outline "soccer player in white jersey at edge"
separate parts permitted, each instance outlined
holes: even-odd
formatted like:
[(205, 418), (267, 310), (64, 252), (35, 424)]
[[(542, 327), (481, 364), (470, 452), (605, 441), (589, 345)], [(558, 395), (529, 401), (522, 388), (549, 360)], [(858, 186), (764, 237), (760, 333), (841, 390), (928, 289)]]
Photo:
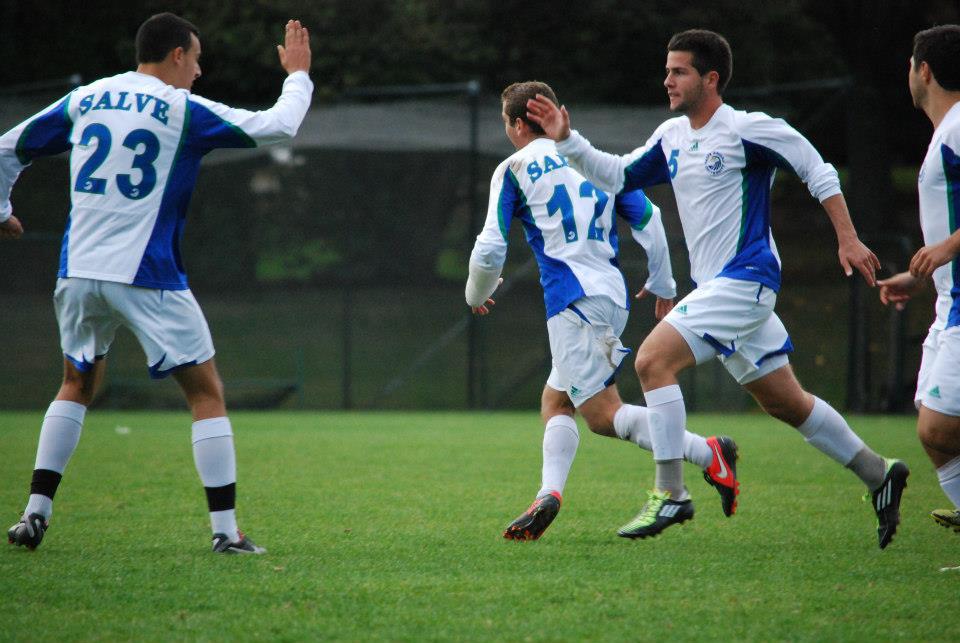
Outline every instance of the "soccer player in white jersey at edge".
[(187, 284), (179, 247), (187, 210), (202, 156), (216, 148), (243, 148), (293, 138), (310, 104), (313, 87), (308, 75), (311, 57), (307, 30), (297, 20), (286, 23), (284, 46), (278, 46), (279, 61), (288, 74), (276, 105), (260, 113), (234, 109), (189, 93), (200, 72), (201, 46), (196, 26), (167, 12), (148, 18), (136, 32), (137, 70), (102, 79), (79, 88), (0, 137), (0, 229), (6, 237), (18, 237), (23, 230), (10, 204), (11, 189), (20, 172), (36, 158), (70, 151), (70, 211), (63, 240), (54, 300), (64, 358), (64, 375), (61, 388), (47, 410), (40, 434), (28, 503), (21, 520), (7, 531), (10, 543), (36, 549), (48, 528), (55, 493), (80, 436), (85, 414), (105, 371), (105, 358), (119, 326), (127, 326), (138, 339), (146, 355), (150, 376), (158, 379), (172, 374), (182, 389), (193, 416), (192, 437), (195, 464), (207, 494), (215, 552), (256, 554), (264, 551), (238, 530), (235, 516), (236, 468), (231, 424), (226, 414), (222, 383), (215, 366), (213, 342), (205, 319)]
[(786, 355), (793, 350), (789, 335), (773, 309), (780, 286), (780, 262), (769, 224), (769, 195), (775, 171), (780, 168), (797, 173), (824, 208), (836, 231), (840, 264), (849, 277), (856, 268), (873, 287), (878, 259), (858, 238), (843, 198), (837, 173), (803, 136), (784, 122), (761, 113), (740, 112), (723, 103), (722, 94), (732, 74), (732, 53), (725, 38), (708, 30), (689, 30), (672, 36), (667, 48), (665, 85), (671, 110), (683, 114), (661, 124), (643, 146), (622, 157), (600, 152), (570, 126), (569, 113), (541, 96), (529, 103), (530, 117), (540, 124), (574, 166), (598, 187), (616, 193), (663, 183), (672, 183), (688, 248), (695, 287), (648, 336), (639, 348), (635, 363), (649, 409), (664, 419), (651, 434), (656, 471), (655, 487), (639, 515), (620, 530), (622, 537), (650, 537), (693, 516), (694, 508), (683, 482), (681, 463), (686, 410), (676, 375), (682, 370), (718, 357), (731, 375), (754, 397), (766, 412), (798, 429), (810, 444), (855, 473), (867, 485), (877, 517), (879, 546), (885, 549), (899, 524), (899, 503), (910, 470), (900, 460), (884, 459), (871, 450), (829, 404), (803, 390), (792, 371)]
[[(657, 416), (643, 407), (623, 404), (613, 380), (629, 351), (619, 340), (628, 319), (629, 301), (625, 281), (616, 260), (619, 244), (615, 215), (621, 215), (648, 256), (649, 278), (636, 297), (656, 296), (655, 313), (659, 320), (670, 311), (676, 292), (660, 212), (639, 189), (613, 196), (596, 188), (569, 165), (550, 138), (525, 115), (527, 102), (539, 94), (557, 103), (551, 87), (536, 81), (511, 84), (502, 93), (502, 116), (507, 137), (518, 151), (500, 164), (492, 176), (487, 219), (471, 254), (465, 296), (475, 315), (488, 315), (505, 259), (510, 225), (516, 220), (522, 225), (539, 266), (553, 366), (542, 394), (541, 413), (545, 425), (541, 487), (530, 507), (505, 529), (504, 538), (531, 541), (540, 537), (559, 512), (563, 491), (580, 439), (574, 416), (578, 409), (593, 432), (635, 443), (649, 450)], [(686, 458), (704, 468), (705, 479), (719, 490), (723, 512), (729, 517), (736, 509), (736, 444), (728, 437), (704, 437), (686, 432), (682, 450)]]
[(900, 308), (932, 279), (936, 290), (935, 318), (922, 345), (922, 356), (915, 399), (919, 414), (917, 427), (919, 439), (936, 469), (941, 487), (955, 508), (933, 510), (932, 516), (935, 521), (960, 533), (960, 383), (960, 216), (960, 25), (944, 25), (920, 32), (915, 36), (908, 76), (909, 87), (915, 107), (924, 111), (932, 123), (934, 132), (918, 176), (919, 213), (924, 245), (912, 258), (908, 271), (879, 282), (881, 302)]

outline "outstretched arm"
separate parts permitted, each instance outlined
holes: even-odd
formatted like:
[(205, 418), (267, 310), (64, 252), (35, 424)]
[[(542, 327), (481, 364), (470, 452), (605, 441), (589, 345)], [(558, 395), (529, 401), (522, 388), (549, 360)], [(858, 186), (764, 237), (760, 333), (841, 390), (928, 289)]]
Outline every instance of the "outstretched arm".
[(651, 293), (656, 296), (655, 317), (659, 321), (673, 308), (676, 291), (676, 285), (672, 275), (672, 269), (668, 246), (659, 208), (648, 199), (641, 189), (617, 195), (615, 203), (616, 213), (625, 219), (630, 226), (633, 238), (643, 247), (646, 254), (649, 276), (643, 288), (635, 295), (635, 299), (643, 299)]
[(571, 164), (593, 184), (603, 190), (615, 194), (670, 181), (670, 172), (660, 144), (663, 129), (663, 125), (657, 129), (644, 146), (636, 149), (629, 154), (622, 156), (607, 153), (594, 148), (587, 139), (570, 129), (570, 116), (564, 106), (559, 107), (542, 95), (537, 95), (536, 99), (527, 102), (527, 117), (539, 124), (548, 136), (557, 142), (557, 150), (570, 160)]
[(308, 74), (311, 61), (311, 55), (308, 30), (297, 21), (291, 20), (286, 23), (284, 44), (277, 46), (278, 56), (282, 66), (289, 75), (284, 81), (281, 95), (275, 104), (269, 109), (257, 112), (235, 108), (195, 95), (190, 96), (188, 104), (191, 114), (189, 143), (202, 150), (207, 151), (217, 148), (236, 147), (252, 147), (284, 141), (295, 136), (309, 108), (313, 91), (313, 85)]

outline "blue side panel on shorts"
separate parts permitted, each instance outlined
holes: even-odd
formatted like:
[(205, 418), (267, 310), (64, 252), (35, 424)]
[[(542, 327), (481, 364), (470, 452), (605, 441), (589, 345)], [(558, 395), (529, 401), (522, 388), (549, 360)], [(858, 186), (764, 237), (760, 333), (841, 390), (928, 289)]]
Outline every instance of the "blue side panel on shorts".
[(616, 349), (620, 352), (624, 354), (624, 357), (617, 366), (614, 371), (608, 379), (604, 383), (605, 388), (614, 384), (617, 376), (626, 361), (626, 355), (628, 355), (632, 352), (631, 349), (625, 348), (620, 349)]
[[(958, 219), (960, 219), (960, 157), (950, 148), (946, 144), (941, 144), (941, 152), (947, 187), (949, 226), (950, 235), (958, 231)], [(953, 284), (951, 289), (952, 303), (948, 316), (947, 328), (960, 326), (960, 259), (955, 258), (951, 262), (951, 273)]]
[(775, 356), (779, 355), (792, 353), (794, 349), (791, 338), (788, 336), (783, 346), (779, 349), (766, 354), (756, 361), (755, 365), (759, 367), (764, 361)]
[(197, 365), (196, 359), (183, 364), (177, 365), (168, 369), (160, 370), (160, 367), (167, 355), (163, 355), (157, 363), (148, 367), (149, 376), (153, 379), (163, 379), (175, 372), (186, 367)]
[(80, 360), (76, 359), (70, 355), (64, 354), (64, 357), (72, 363), (78, 372), (87, 373), (94, 367), (94, 363), (86, 360), (85, 356), (81, 356)]
[(663, 153), (662, 139), (641, 156), (630, 164), (624, 170), (624, 185), (620, 193), (627, 192), (636, 189), (670, 182), (670, 171)]
[(732, 346), (728, 347), (708, 333), (705, 333), (702, 338), (706, 341), (725, 357), (729, 357), (736, 352), (736, 347), (734, 342), (730, 342)]
[(64, 278), (67, 276), (69, 244), (69, 237), (72, 218), (68, 215), (61, 245), (61, 249), (58, 273), (58, 277)]
[(537, 226), (526, 202), (525, 197), (509, 171), (506, 175), (514, 180), (504, 180), (505, 191), (508, 184), (516, 191), (515, 202), (524, 204), (514, 210), (514, 216), (520, 218), (525, 230), (526, 238), (536, 258), (540, 272), (540, 282), (543, 289), (547, 319), (561, 312), (572, 302), (584, 296), (585, 292), (578, 279), (567, 264), (546, 254), (542, 232)]
[(741, 230), (736, 253), (717, 276), (761, 283), (778, 292), (780, 288), (780, 265), (770, 246), (770, 194), (771, 180), (777, 167), (782, 167), (786, 162), (777, 154), (769, 149), (746, 140), (742, 140), (747, 162), (743, 170)]
[(23, 131), (17, 141), (15, 152), (19, 161), (25, 165), (38, 157), (54, 155), (69, 150), (72, 146), (69, 139), (73, 124), (67, 111), (70, 95), (68, 95), (52, 108), (32, 121)]

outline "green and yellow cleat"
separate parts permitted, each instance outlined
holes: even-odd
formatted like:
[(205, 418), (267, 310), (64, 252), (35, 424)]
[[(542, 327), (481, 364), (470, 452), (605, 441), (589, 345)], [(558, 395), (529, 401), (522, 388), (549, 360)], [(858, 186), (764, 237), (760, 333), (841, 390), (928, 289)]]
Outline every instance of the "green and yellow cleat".
[(946, 528), (951, 529), (956, 533), (960, 533), (960, 510), (937, 509), (931, 512), (931, 516), (936, 523)]
[(671, 499), (669, 492), (654, 490), (649, 493), (647, 501), (637, 516), (618, 530), (618, 536), (632, 539), (656, 536), (669, 526), (682, 523), (693, 518), (694, 514), (694, 507), (691, 499), (676, 501)]

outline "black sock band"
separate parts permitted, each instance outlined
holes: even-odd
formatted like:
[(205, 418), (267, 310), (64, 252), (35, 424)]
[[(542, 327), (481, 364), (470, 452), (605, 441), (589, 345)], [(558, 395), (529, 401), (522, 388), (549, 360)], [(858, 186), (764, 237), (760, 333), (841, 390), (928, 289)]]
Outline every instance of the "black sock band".
[(62, 474), (51, 470), (43, 469), (35, 469), (32, 474), (31, 487), (31, 494), (43, 495), (51, 499), (53, 499), (62, 478)]
[(207, 496), (208, 506), (210, 512), (235, 509), (236, 483), (232, 483), (219, 487), (204, 487)]

